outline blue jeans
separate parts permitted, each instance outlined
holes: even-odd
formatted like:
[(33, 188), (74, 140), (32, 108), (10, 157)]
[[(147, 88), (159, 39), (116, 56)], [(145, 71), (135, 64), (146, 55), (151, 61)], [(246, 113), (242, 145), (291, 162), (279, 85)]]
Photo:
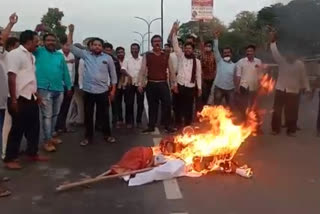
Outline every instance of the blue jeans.
[(38, 89), (38, 92), (40, 96), (41, 96), (43, 101), (43, 105), (40, 105), (41, 112), (42, 118), (42, 124), (44, 135), (44, 141), (50, 140), (52, 137), (53, 132), (54, 134), (56, 124), (60, 109), (63, 99), (63, 92), (44, 90), (46, 89)]
[(5, 109), (0, 109), (0, 154), (2, 154), (2, 133), (4, 120), (5, 114)]

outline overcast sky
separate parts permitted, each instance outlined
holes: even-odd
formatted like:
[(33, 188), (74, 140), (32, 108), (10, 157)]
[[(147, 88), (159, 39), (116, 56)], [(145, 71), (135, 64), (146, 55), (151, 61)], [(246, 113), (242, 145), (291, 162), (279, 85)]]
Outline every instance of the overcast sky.
[[(126, 47), (136, 39), (142, 40), (138, 36), (132, 33), (134, 30), (143, 33), (147, 32), (147, 25), (141, 21), (134, 19), (133, 16), (140, 16), (149, 19), (160, 17), (160, 0), (61, 0), (15, 0), (1, 1), (0, 14), (0, 26), (4, 26), (7, 22), (10, 11), (15, 12), (19, 15), (19, 23), (15, 26), (15, 30), (33, 29), (40, 21), (42, 15), (46, 13), (48, 7), (58, 7), (64, 12), (65, 16), (62, 21), (65, 26), (71, 23), (76, 25), (75, 36), (75, 41), (79, 42), (89, 36), (97, 36), (109, 41), (115, 46), (122, 45)], [(244, 10), (257, 11), (263, 7), (279, 1), (279, 0), (215, 0), (215, 4), (214, 15), (220, 19), (226, 24), (230, 23), (234, 18), (236, 14)], [(173, 22), (178, 19), (183, 23), (189, 21), (191, 16), (191, 0), (164, 0), (164, 24), (165, 34), (166, 36)], [(151, 30), (154, 33), (160, 33), (160, 21), (155, 21)], [(287, 0), (280, 0), (286, 2)]]

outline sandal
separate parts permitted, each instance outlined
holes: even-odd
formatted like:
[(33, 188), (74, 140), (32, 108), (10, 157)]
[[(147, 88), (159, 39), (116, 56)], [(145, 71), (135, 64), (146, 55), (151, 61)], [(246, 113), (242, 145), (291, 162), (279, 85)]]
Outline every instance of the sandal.
[(106, 137), (105, 138), (106, 142), (109, 143), (115, 143), (116, 141), (116, 139), (114, 137), (110, 136)]
[(11, 192), (9, 190), (3, 189), (4, 188), (0, 186), (0, 197), (6, 197), (11, 195)]
[(82, 147), (89, 145), (87, 144), (91, 144), (90, 143), (88, 139), (86, 139), (80, 142), (80, 146), (84, 146)]

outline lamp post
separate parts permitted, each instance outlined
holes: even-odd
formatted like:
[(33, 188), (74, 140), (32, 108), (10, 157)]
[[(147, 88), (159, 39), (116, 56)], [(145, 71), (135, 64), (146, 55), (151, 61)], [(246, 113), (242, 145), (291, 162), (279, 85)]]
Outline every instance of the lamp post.
[(141, 38), (141, 42), (142, 40), (141, 45), (141, 49), (143, 53), (144, 51), (144, 46), (145, 36), (149, 34), (149, 32), (147, 32), (144, 34), (143, 34), (139, 32), (135, 31), (132, 33), (138, 34)]
[[(161, 0), (161, 36), (163, 40), (164, 30), (164, 5), (163, 0)], [(162, 42), (162, 46), (163, 48), (163, 44)]]
[(148, 28), (148, 51), (150, 51), (150, 37), (151, 31), (150, 33), (151, 26), (154, 21), (161, 20), (161, 18), (156, 18), (150, 21), (147, 20), (141, 17), (133, 17), (135, 18), (143, 21), (147, 24)]

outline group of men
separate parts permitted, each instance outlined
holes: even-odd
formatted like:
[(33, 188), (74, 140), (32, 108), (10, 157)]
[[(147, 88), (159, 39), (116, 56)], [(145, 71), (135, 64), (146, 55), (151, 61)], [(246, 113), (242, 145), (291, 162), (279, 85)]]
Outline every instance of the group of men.
[[(152, 50), (140, 55), (140, 45), (133, 43), (128, 57), (123, 47), (115, 48), (116, 56), (113, 55), (113, 46), (98, 38), (88, 40), (86, 48), (78, 44), (73, 44), (74, 25), (70, 25), (68, 35), (61, 42), (61, 50), (57, 49), (58, 44), (57, 37), (50, 33), (44, 33), (41, 47), (39, 43), (39, 32), (28, 30), (21, 32), (20, 39), (8, 38), (11, 29), (18, 20), (17, 14), (12, 14), (8, 25), (1, 34), (0, 69), (1, 90), (0, 105), (0, 131), (4, 120), (8, 121), (7, 133), (1, 132), (5, 167), (9, 169), (22, 169), (19, 158), (20, 144), (23, 136), (27, 141), (26, 155), (30, 161), (48, 161), (47, 157), (38, 154), (40, 137), (40, 123), (43, 129), (43, 149), (48, 152), (55, 151), (58, 145), (62, 143), (58, 133), (73, 131), (67, 124), (67, 118), (76, 123), (85, 123), (85, 136), (79, 145), (86, 146), (93, 143), (95, 129), (101, 130), (107, 143), (115, 143), (116, 139), (112, 136), (111, 125), (119, 128), (125, 124), (127, 128), (142, 127), (142, 116), (144, 109), (144, 95), (146, 94), (148, 106), (148, 127), (141, 132), (146, 133), (153, 133), (158, 122), (159, 109), (161, 106), (161, 122), (166, 132), (172, 133), (192, 124), (195, 119), (195, 111), (201, 111), (204, 105), (211, 104), (211, 97), (214, 105), (224, 105), (235, 111), (239, 111), (245, 117), (246, 108), (255, 107), (260, 79), (265, 71), (261, 61), (255, 57), (255, 45), (246, 46), (246, 56), (237, 63), (232, 62), (232, 47), (226, 47), (219, 51), (219, 31), (213, 32), (214, 46), (211, 41), (203, 43), (200, 51), (196, 51), (194, 38), (190, 37), (183, 43), (178, 38), (179, 22), (174, 23), (168, 40), (171, 44), (163, 51), (162, 46), (163, 38), (157, 34), (151, 38)], [(279, 75), (277, 83), (272, 122), (273, 135), (279, 134), (281, 129), (281, 116), (284, 108), (288, 135), (294, 136), (297, 128), (299, 94), (302, 89), (309, 91), (310, 89), (303, 63), (292, 55), (282, 56), (277, 49), (275, 33), (271, 33), (271, 50), (275, 60), (279, 66)], [(0, 187), (0, 196), (11, 194)], [(137, 105), (136, 118), (134, 112), (135, 100)], [(123, 101), (125, 110), (125, 119), (123, 119)], [(110, 118), (110, 107), (112, 114)]]

